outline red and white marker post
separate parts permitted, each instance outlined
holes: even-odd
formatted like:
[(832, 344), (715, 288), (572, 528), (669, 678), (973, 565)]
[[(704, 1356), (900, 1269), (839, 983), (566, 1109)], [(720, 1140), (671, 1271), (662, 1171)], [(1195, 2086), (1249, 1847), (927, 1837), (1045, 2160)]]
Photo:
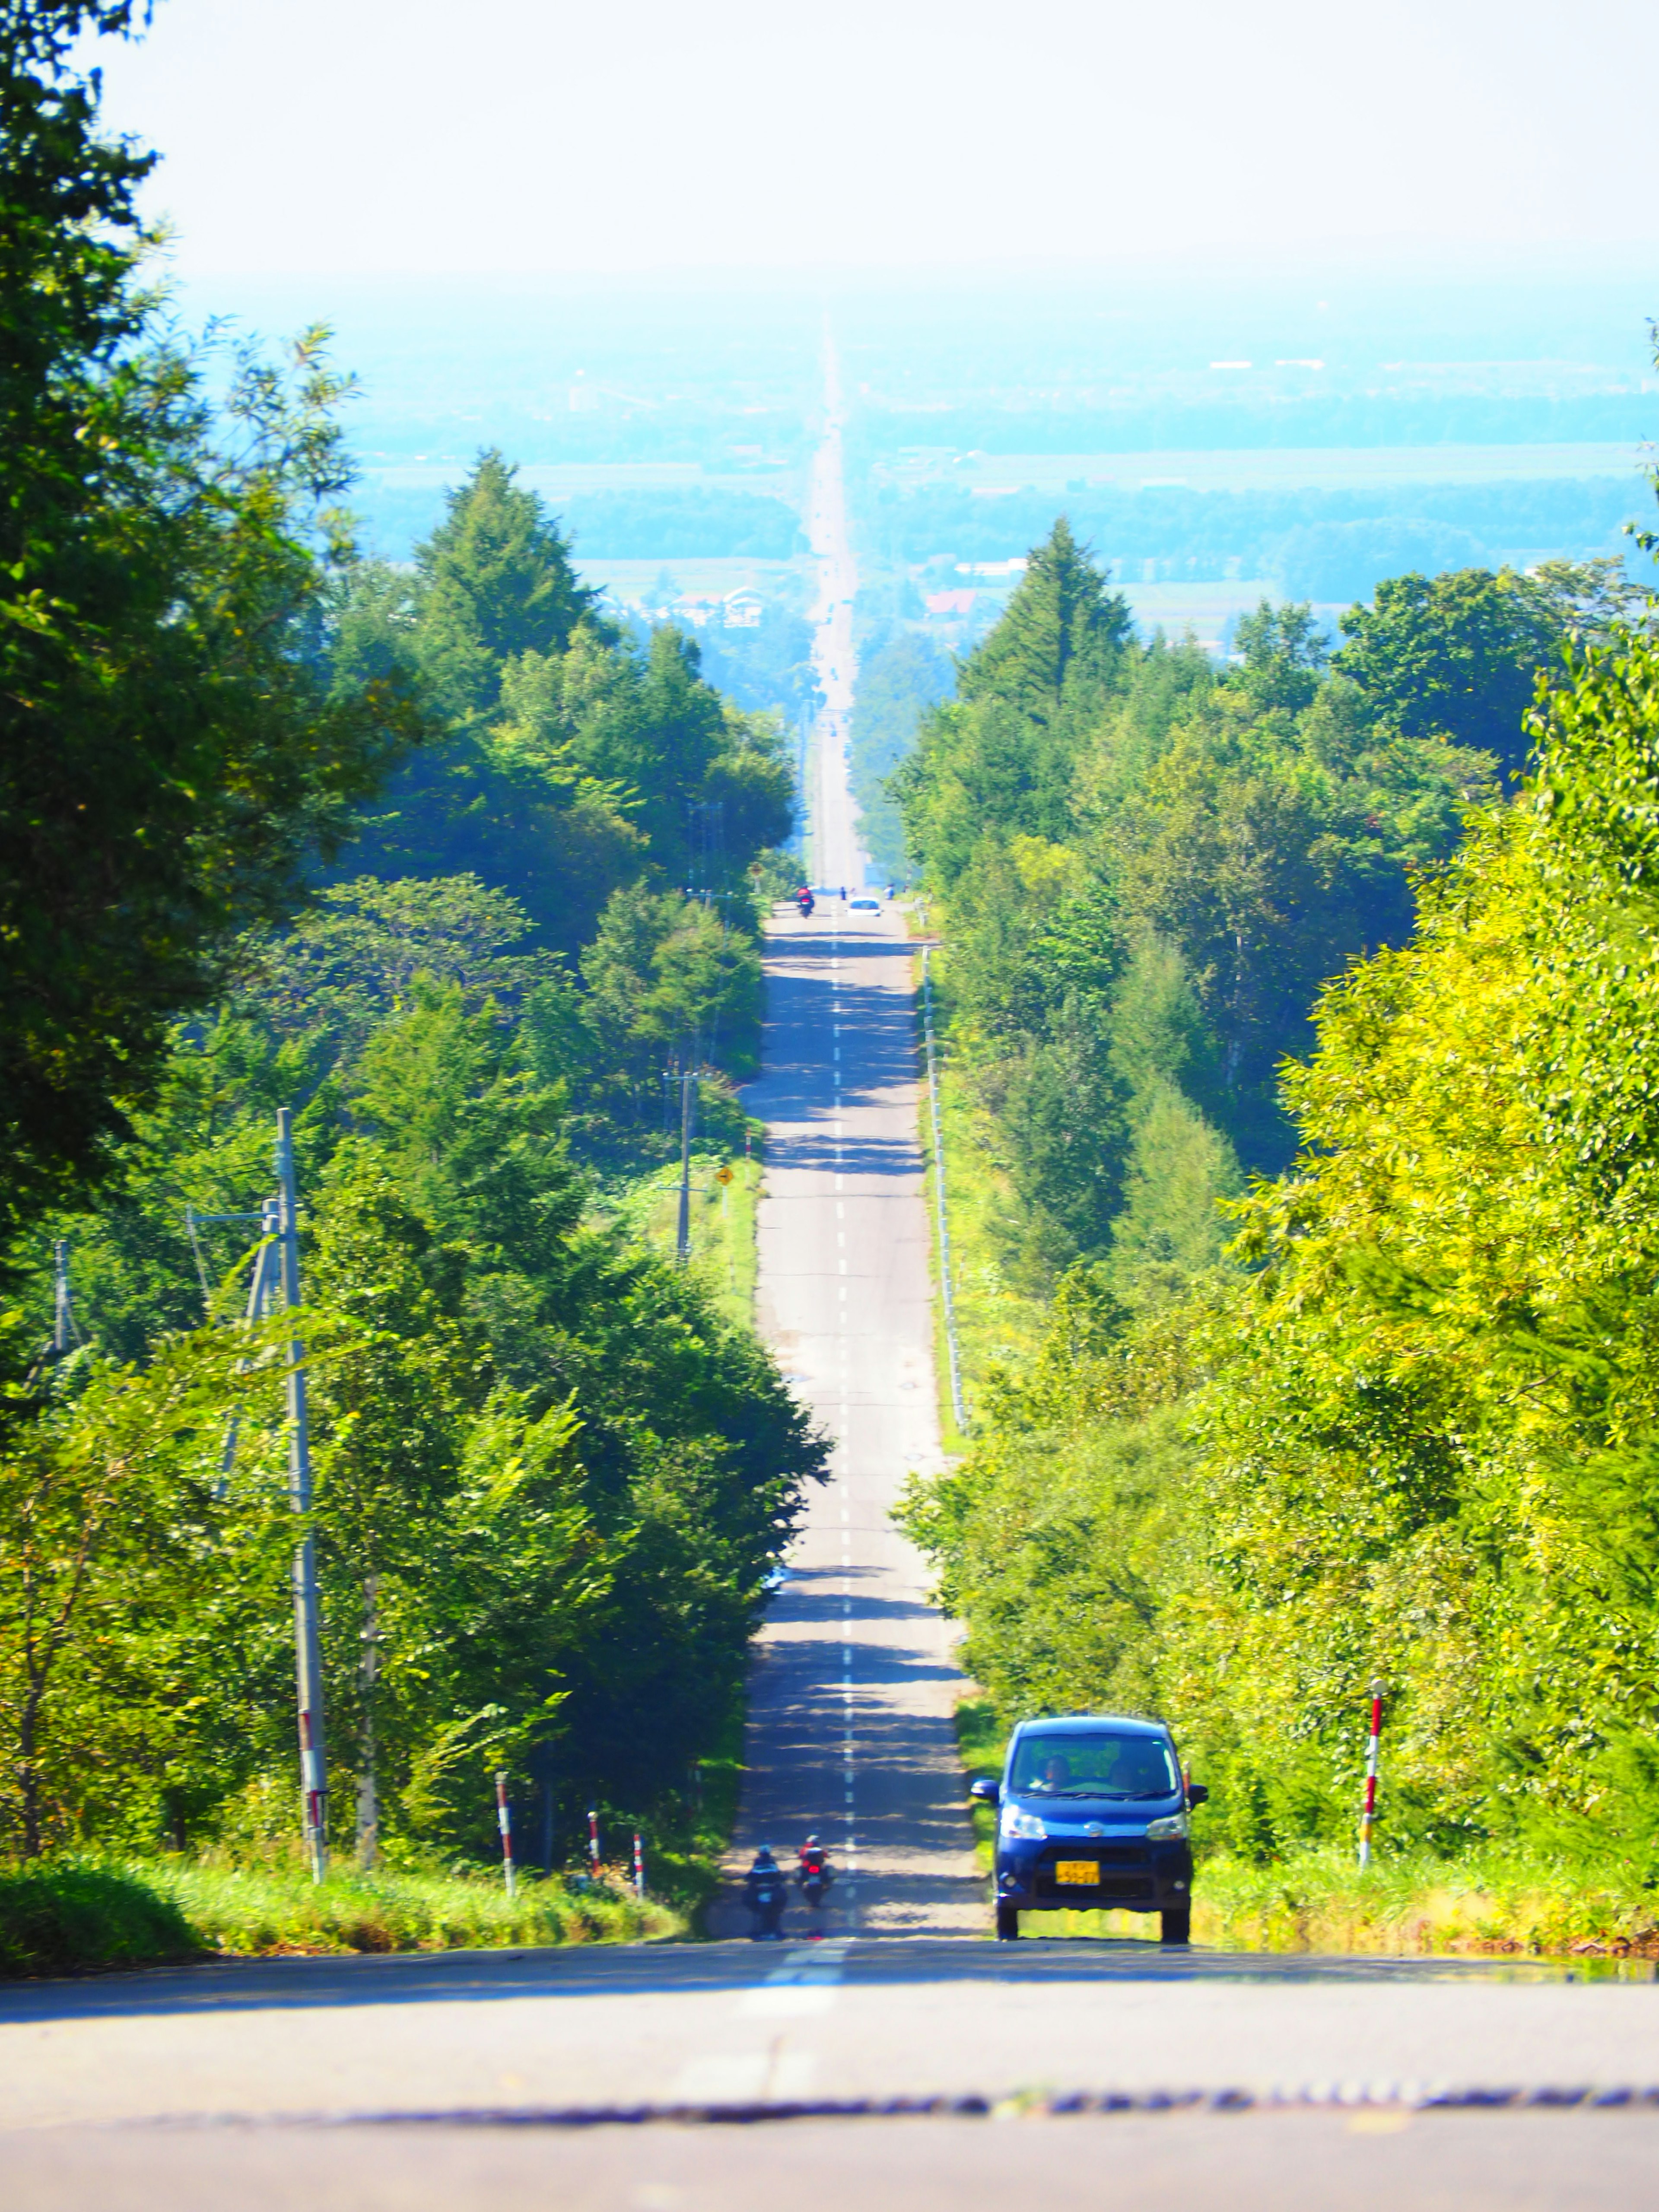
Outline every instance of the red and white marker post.
[(497, 1770), (495, 1778), (498, 1824), (501, 1838), (506, 1890), (510, 1898), (515, 1893), (515, 1871), (512, 1842), (510, 1807), (507, 1790), (507, 1776), (505, 1771)]
[(597, 1809), (589, 1808), (588, 1814), (590, 1863), (593, 1877), (598, 1878), (600, 1868), (600, 1837)]
[(1380, 1739), (1382, 1719), (1382, 1685), (1376, 1680), (1371, 1685), (1370, 1728), (1366, 1755), (1364, 1794), (1358, 1844), (1358, 1865), (1362, 1870), (1369, 1866), (1376, 1798)]
[(636, 1899), (642, 1902), (645, 1896), (645, 1876), (641, 1833), (636, 1830), (633, 1835), (633, 1876)]

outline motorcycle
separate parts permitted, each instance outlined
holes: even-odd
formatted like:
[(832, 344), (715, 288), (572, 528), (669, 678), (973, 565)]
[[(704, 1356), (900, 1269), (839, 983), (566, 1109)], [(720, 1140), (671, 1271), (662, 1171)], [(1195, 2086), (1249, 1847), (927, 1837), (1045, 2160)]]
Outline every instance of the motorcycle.
[(815, 901), (811, 890), (803, 889), (797, 894), (796, 902), (802, 918), (810, 918), (815, 910)]
[(822, 1907), (835, 1878), (833, 1870), (826, 1861), (815, 1863), (803, 1863), (796, 1875), (805, 1902), (815, 1911)]
[(781, 1873), (776, 1872), (751, 1874), (746, 1884), (746, 1901), (752, 1917), (751, 1941), (781, 1937), (781, 1917), (787, 1900), (787, 1892)]

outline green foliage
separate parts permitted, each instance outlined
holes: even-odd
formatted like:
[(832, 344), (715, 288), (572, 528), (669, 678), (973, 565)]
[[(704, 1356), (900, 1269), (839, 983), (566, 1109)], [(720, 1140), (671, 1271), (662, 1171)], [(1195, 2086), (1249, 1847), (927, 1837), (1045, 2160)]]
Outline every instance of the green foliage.
[[(641, 1173), (662, 1154), (644, 1134), (660, 1073), (752, 1066), (761, 981), (751, 871), (791, 827), (792, 778), (776, 722), (728, 706), (677, 631), (626, 644), (598, 619), (556, 525), (498, 453), (483, 453), (409, 575), (356, 561), (325, 499), (346, 482), (333, 413), (346, 392), (312, 333), (283, 372), (240, 356), (225, 379), (235, 455), (218, 450), (198, 358), (156, 340), (158, 307), (137, 290), (133, 191), (150, 161), (97, 140), (93, 84), (68, 70), (78, 32), (125, 30), (131, 9), (63, 3), (8, 9), (0, 174), (15, 253), (0, 273), (6, 463), (0, 801), (0, 1120), (9, 1143), (0, 1240), (19, 1297), (0, 1334), (0, 1845), (21, 1852), (210, 1843), (253, 1853), (293, 1829), (292, 1547), (283, 1379), (294, 1329), (307, 1345), (334, 1844), (403, 1861), (495, 1850), (492, 1768), (524, 1788), (556, 1766), (562, 1822), (588, 1802), (618, 1806), (692, 1850), (691, 1765), (727, 1755), (764, 1583), (824, 1455), (767, 1355), (701, 1274), (665, 1267), (606, 1217), (571, 1142)], [(307, 1308), (300, 1320), (240, 1320), (278, 1104), (295, 1106)], [(52, 1239), (71, 1249), (76, 1350), (49, 1352)], [(724, 1075), (714, 1074), (709, 1120), (741, 1131)]]
[[(564, 1820), (590, 1796), (641, 1816), (676, 1805), (691, 1760), (725, 1741), (765, 1579), (823, 1452), (752, 1334), (720, 1316), (714, 1292), (598, 1225), (565, 1141), (562, 1085), (537, 1073), (534, 988), (511, 1012), (488, 989), (523, 918), (466, 885), (356, 887), (291, 942), (304, 974), (325, 961), (339, 986), (318, 994), (309, 1030), (300, 991), (250, 994), (210, 1030), (183, 1030), (118, 1206), (70, 1221), (79, 1325), (92, 1344), (119, 1343), (125, 1364), (95, 1349), (60, 1365), (17, 1415), (0, 1476), (9, 1573), (0, 1583), (0, 1693), (5, 1814), (16, 1844), (253, 1839), (289, 1825), (289, 1791), (270, 1784), (292, 1761), (289, 1547), (277, 1358), (280, 1328), (199, 1327), (183, 1211), (247, 1208), (268, 1185), (270, 1103), (304, 1068), (316, 1085), (300, 1121), (318, 1545), (338, 1844), (349, 1849), (351, 1788), (374, 1755), (382, 1851), (489, 1848), (489, 1770), (557, 1758)], [(403, 927), (427, 911), (449, 917), (450, 975), (403, 977)], [(219, 1313), (235, 1310), (246, 1229), (199, 1231)], [(43, 1284), (15, 1332), (41, 1328)], [(238, 1443), (228, 1484), (222, 1458), (233, 1415)]]
[[(1007, 1266), (1030, 1288), (1044, 1286), (1075, 1260), (1116, 1258), (1145, 1294), (1218, 1257), (1208, 1206), (1236, 1188), (1239, 1171), (1282, 1168), (1295, 1143), (1278, 1095), (1280, 1063), (1310, 1043), (1309, 1018), (1320, 987), (1348, 962), (1409, 934), (1413, 874), (1443, 864), (1460, 840), (1465, 807), (1491, 787), (1498, 766), (1492, 754), (1392, 724), (1351, 676), (1328, 671), (1324, 641), (1307, 607), (1261, 608), (1240, 625), (1241, 666), (1219, 672), (1193, 644), (1135, 646), (1122, 607), (1061, 526), (1036, 554), (1004, 618), (961, 670), (955, 699), (925, 718), (917, 748), (890, 778), (910, 842), (944, 909), (951, 1054), (997, 1131), (995, 1158), (1018, 1200), (1005, 1224)], [(1595, 582), (1577, 573), (1536, 589), (1542, 599)]]
[(131, 1966), (181, 1959), (201, 1948), (201, 1939), (173, 1900), (137, 1873), (100, 1863), (69, 1862), (0, 1872), (0, 1976), (64, 1973), (94, 1966)]
[(40, 1862), (24, 1871), (0, 1875), (0, 1975), (61, 1973), (89, 1968), (149, 1965), (208, 1954), (236, 1956), (401, 1952), (660, 1939), (682, 1933), (683, 1923), (656, 1895), (637, 1901), (619, 1880), (595, 1883), (520, 1874), (515, 1896), (507, 1896), (499, 1871), (334, 1873), (319, 1886), (299, 1863), (252, 1869), (174, 1858), (125, 1863), (84, 1858)]
[(336, 612), (332, 665), (337, 685), (392, 671), (410, 684), (446, 734), (405, 769), (363, 825), (350, 865), (383, 877), (447, 878), (468, 873), (510, 894), (525, 911), (541, 947), (572, 957), (591, 939), (607, 902), (619, 890), (673, 886), (746, 907), (746, 871), (756, 853), (781, 843), (793, 828), (793, 780), (786, 744), (775, 718), (738, 712), (702, 679), (698, 646), (672, 627), (623, 638), (592, 612), (592, 593), (576, 582), (565, 543), (535, 495), (520, 489), (499, 454), (485, 453), (467, 483), (452, 494), (447, 521), (420, 550), (413, 577), (366, 565), (349, 578)]
[(126, 1126), (125, 1103), (146, 1097), (163, 1062), (170, 1018), (222, 988), (235, 939), (250, 921), (291, 911), (313, 856), (338, 845), (350, 816), (416, 732), (405, 696), (385, 679), (329, 688), (316, 663), (327, 580), (310, 541), (319, 507), (348, 478), (335, 418), (348, 386), (327, 367), (322, 331), (307, 333), (281, 372), (246, 354), (229, 365), (227, 447), (204, 393), (208, 360), (173, 337), (136, 276), (143, 248), (132, 199), (154, 158), (98, 137), (95, 83), (70, 62), (79, 32), (126, 30), (132, 9), (60, 3), (8, 6), (0, 81), (0, 179), (8, 244), (0, 276), (0, 443), (6, 459), (0, 517), (0, 1126), (7, 1164), (0, 1185), (0, 1237), (98, 1181)]
[(1537, 774), (1516, 804), (1490, 803), (1443, 876), (1422, 885), (1413, 939), (1351, 967), (1320, 998), (1316, 1054), (1285, 1079), (1303, 1147), (1290, 1171), (1234, 1203), (1236, 1273), (1217, 1268), (1203, 1193), (1229, 1187), (1175, 1103), (1143, 1077), (1145, 1166), (1132, 1168), (1109, 1262), (1061, 1285), (1047, 1348), (1026, 1376), (995, 1381), (964, 1464), (911, 1492), (908, 1521), (938, 1561), (945, 1600), (969, 1621), (969, 1663), (1005, 1712), (1090, 1701), (1162, 1711), (1216, 1792), (1206, 1826), (1247, 1862), (1350, 1839), (1359, 1793), (1367, 1684), (1385, 1683), (1384, 1849), (1441, 1860), (1493, 1848), (1564, 1867), (1605, 1867), (1633, 1898), (1653, 1876), (1659, 1592), (1655, 1278), (1659, 1276), (1659, 1131), (1652, 1057), (1659, 923), (1650, 879), (1653, 792), (1659, 787), (1659, 644), (1628, 630), (1579, 649), (1539, 695)]
[(1443, 737), (1455, 744), (1486, 750), (1512, 778), (1525, 763), (1524, 716), (1532, 699), (1535, 671), (1557, 665), (1568, 635), (1597, 629), (1633, 610), (1640, 596), (1623, 580), (1621, 563), (1607, 559), (1582, 564), (1548, 562), (1534, 574), (1464, 569), (1434, 577), (1405, 575), (1377, 585), (1374, 605), (1352, 607), (1340, 619), (1346, 641), (1334, 665), (1358, 685), (1379, 723), (1406, 738)]
[(951, 689), (951, 663), (933, 641), (912, 630), (895, 629), (862, 649), (849, 731), (851, 782), (859, 810), (860, 840), (877, 874), (900, 879), (909, 872), (902, 819), (885, 786), (914, 748), (922, 714), (939, 702)]
[(448, 495), (446, 520), (416, 552), (420, 614), (416, 649), (434, 702), (448, 720), (462, 724), (487, 714), (500, 701), (504, 669), (526, 654), (545, 656), (564, 651), (579, 622), (592, 619), (597, 592), (579, 584), (569, 562), (568, 545), (547, 517), (538, 496), (514, 485), (513, 471), (497, 450), (483, 452), (469, 481)]

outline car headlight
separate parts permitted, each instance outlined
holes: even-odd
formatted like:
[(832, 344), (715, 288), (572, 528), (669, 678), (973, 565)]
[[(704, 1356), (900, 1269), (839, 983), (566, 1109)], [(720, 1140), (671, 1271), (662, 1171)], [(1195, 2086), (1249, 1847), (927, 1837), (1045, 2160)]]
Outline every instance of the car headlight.
[(1009, 1800), (1003, 1808), (999, 1826), (1002, 1840), (1042, 1840), (1047, 1832), (1043, 1821), (1037, 1816), (1023, 1809), (1017, 1802)]
[(1184, 1811), (1176, 1814), (1150, 1821), (1146, 1831), (1148, 1841), (1170, 1840), (1186, 1837), (1190, 1833), (1189, 1815)]

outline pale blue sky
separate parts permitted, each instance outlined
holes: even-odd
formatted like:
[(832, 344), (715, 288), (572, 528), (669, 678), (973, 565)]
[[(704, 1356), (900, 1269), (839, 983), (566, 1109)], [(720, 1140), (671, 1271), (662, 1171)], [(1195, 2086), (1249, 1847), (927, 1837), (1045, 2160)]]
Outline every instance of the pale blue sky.
[(139, 47), (104, 50), (108, 118), (167, 154), (150, 205), (174, 219), (183, 271), (425, 272), (849, 266), (1113, 260), (1234, 247), (1289, 256), (1316, 244), (1362, 258), (1379, 249), (1644, 246), (1657, 261), (1650, 98), (1659, 78), (1659, 3), (1641, 0), (160, 0), (154, 30)]

